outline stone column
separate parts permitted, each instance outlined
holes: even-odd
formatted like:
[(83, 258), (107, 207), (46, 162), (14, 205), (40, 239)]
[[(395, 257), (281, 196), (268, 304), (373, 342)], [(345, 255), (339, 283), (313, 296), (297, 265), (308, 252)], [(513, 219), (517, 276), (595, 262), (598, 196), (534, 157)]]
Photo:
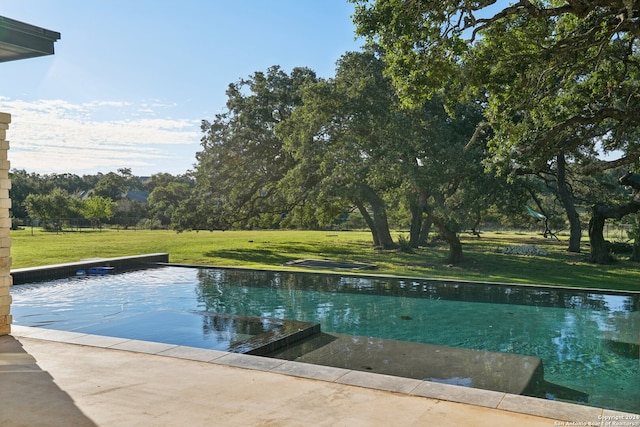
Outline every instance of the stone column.
[(11, 331), (11, 326), (12, 318), (10, 314), (11, 297), (9, 292), (12, 282), (12, 278), (10, 274), (11, 261), (10, 248), (10, 237), (11, 221), (9, 210), (11, 207), (11, 201), (9, 195), (9, 190), (11, 186), (9, 175), (10, 163), (7, 156), (10, 142), (6, 140), (6, 132), (11, 121), (11, 114), (0, 112), (0, 335), (8, 335)]

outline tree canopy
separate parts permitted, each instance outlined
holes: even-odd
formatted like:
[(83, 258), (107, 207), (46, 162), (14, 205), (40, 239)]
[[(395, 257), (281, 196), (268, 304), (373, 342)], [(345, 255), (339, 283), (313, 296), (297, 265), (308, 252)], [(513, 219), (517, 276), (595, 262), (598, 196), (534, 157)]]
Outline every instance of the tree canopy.
[(390, 128), (398, 125), (394, 118), (394, 93), (389, 83), (382, 75), (382, 63), (370, 53), (348, 52), (338, 62), (335, 79), (322, 80), (306, 86), (302, 91), (302, 104), (294, 110), (290, 119), (280, 125), (278, 129), (286, 142), (286, 146), (296, 162), (288, 177), (296, 182), (305, 182), (304, 186), (314, 199), (330, 206), (335, 199), (341, 199), (358, 209), (365, 219), (372, 232), (374, 245), (386, 248), (395, 248), (389, 229), (383, 192), (399, 181), (395, 160), (396, 156), (397, 138)]
[(462, 260), (462, 249), (458, 235), (464, 224), (496, 202), (498, 179), (484, 174), (481, 161), (486, 154), (484, 137), (480, 137), (477, 145), (465, 148), (482, 116), (479, 102), (460, 99), (446, 104), (443, 97), (434, 98), (417, 109), (405, 109), (384, 70), (383, 51), (372, 48), (361, 52), (347, 52), (338, 60), (335, 78), (319, 79), (308, 69), (294, 69), (290, 75), (275, 66), (229, 86), (227, 112), (218, 114), (213, 122), (203, 121), (202, 151), (197, 154), (196, 187), (191, 197), (183, 201), (175, 216), (180, 222), (178, 229), (224, 229), (234, 227), (276, 227), (301, 221), (298, 225), (329, 224), (348, 211), (357, 210), (371, 231), (374, 245), (384, 249), (397, 248), (390, 231), (387, 212), (391, 209), (411, 216), (411, 244), (418, 246), (420, 233), (433, 223), (450, 246), (449, 262), (456, 263)]
[[(483, 99), (484, 121), (478, 126), (475, 136), (490, 132), (488, 147), (492, 155), (486, 163), (495, 169), (509, 171), (555, 169), (560, 191), (568, 187), (561, 169), (567, 161), (574, 167), (581, 167), (581, 173), (637, 164), (640, 153), (638, 127), (640, 120), (640, 63), (638, 38), (640, 34), (640, 2), (624, 0), (553, 0), (505, 2), (492, 0), (470, 2), (459, 0), (426, 1), (382, 0), (351, 0), (356, 6), (355, 20), (359, 34), (367, 36), (370, 43), (382, 46), (386, 53), (387, 71), (406, 104), (415, 106), (440, 93), (445, 93), (449, 99), (460, 93)], [(571, 203), (570, 195), (560, 193), (559, 198)], [(570, 219), (575, 216), (569, 205), (567, 213)], [(625, 209), (616, 212), (612, 217), (619, 217)]]
[(300, 102), (299, 89), (308, 82), (316, 79), (315, 74), (307, 68), (296, 68), (289, 75), (275, 65), (264, 72), (256, 72), (249, 78), (230, 84), (227, 91), (227, 111), (216, 115), (214, 121), (202, 121), (203, 137), (201, 141), (203, 149), (195, 155), (197, 162), (195, 174), (197, 188), (192, 198), (185, 202), (180, 212), (181, 219), (178, 228), (226, 229), (235, 226), (245, 226), (255, 221), (265, 220), (270, 215), (275, 215), (279, 220), (281, 214), (289, 210), (284, 207), (287, 202), (276, 189), (277, 184), (291, 166), (291, 157), (282, 147), (282, 141), (275, 134), (276, 125), (288, 117), (295, 106)]
[(385, 49), (389, 74), (407, 103), (420, 103), (441, 90), (459, 85), (462, 79), (486, 96), (487, 106), (485, 117), (496, 133), (493, 142), (494, 151), (509, 157), (514, 148), (527, 151), (540, 158), (542, 153), (550, 151), (551, 158), (560, 150), (567, 152), (597, 149), (605, 151), (622, 150), (622, 155), (615, 165), (635, 163), (640, 153), (636, 131), (640, 122), (640, 61), (638, 49), (640, 6), (638, 2), (622, 0), (593, 1), (521, 0), (513, 4), (491, 0), (470, 2), (459, 0), (424, 1), (384, 0), (351, 0), (357, 5), (355, 19), (359, 33)]

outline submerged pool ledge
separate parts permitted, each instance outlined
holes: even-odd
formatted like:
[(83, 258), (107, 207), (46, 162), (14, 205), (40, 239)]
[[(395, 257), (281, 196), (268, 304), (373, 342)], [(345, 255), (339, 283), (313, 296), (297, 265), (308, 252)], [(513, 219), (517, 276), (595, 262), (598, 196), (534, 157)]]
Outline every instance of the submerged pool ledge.
[(520, 395), (538, 396), (545, 382), (542, 360), (538, 357), (507, 353), (494, 352), (370, 337), (328, 333), (320, 333), (264, 355), (274, 358), (334, 367), (428, 381), (436, 383), (455, 385)]
[(114, 272), (119, 272), (154, 266), (160, 263), (168, 263), (169, 257), (169, 253), (154, 253), (110, 258), (96, 258), (81, 260), (77, 262), (16, 269), (10, 270), (14, 285), (65, 278), (75, 276), (78, 270), (86, 270), (92, 267), (100, 267), (105, 266), (114, 267)]
[(513, 394), (466, 387), (341, 368), (314, 365), (306, 363), (228, 352), (103, 336), (14, 325), (12, 336), (69, 344), (154, 355), (281, 374), (290, 376), (386, 391), (402, 394), (489, 408), (564, 421), (569, 420), (581, 422), (594, 421), (605, 419), (627, 419), (635, 414), (607, 409)]

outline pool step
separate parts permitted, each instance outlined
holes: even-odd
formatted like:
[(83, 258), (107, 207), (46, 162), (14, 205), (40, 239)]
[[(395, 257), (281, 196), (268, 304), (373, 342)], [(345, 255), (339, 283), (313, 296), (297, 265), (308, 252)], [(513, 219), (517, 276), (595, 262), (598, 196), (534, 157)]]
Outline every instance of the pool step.
[(544, 381), (542, 361), (537, 357), (475, 350), (358, 336), (321, 333), (286, 349), (270, 353), (270, 357), (335, 367), (372, 372), (504, 392), (515, 394), (536, 395)]

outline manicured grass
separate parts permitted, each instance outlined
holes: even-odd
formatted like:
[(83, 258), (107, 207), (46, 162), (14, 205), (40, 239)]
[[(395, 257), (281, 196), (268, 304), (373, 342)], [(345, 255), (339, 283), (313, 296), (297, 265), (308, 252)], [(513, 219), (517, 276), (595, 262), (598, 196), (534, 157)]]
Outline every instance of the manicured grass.
[[(395, 251), (378, 251), (372, 247), (370, 233), (351, 231), (328, 232), (323, 231), (228, 231), (175, 233), (170, 231), (128, 230), (81, 231), (53, 233), (27, 229), (11, 232), (13, 268), (19, 268), (77, 261), (84, 258), (111, 257), (161, 252), (170, 253), (170, 262), (218, 266), (238, 266), (260, 268), (282, 269), (281, 264), (291, 260), (309, 258), (372, 263), (379, 267), (373, 273), (417, 277), (432, 277), (469, 280), (586, 287), (640, 291), (640, 264), (622, 261), (610, 266), (595, 265), (586, 262), (588, 247), (584, 245), (584, 254), (566, 253), (566, 237), (559, 242), (531, 233), (484, 233), (481, 238), (462, 235), (466, 260), (456, 267), (445, 264), (447, 248), (445, 244), (416, 250), (412, 254)], [(501, 248), (521, 245), (532, 245), (550, 252), (545, 256), (503, 255)]]

